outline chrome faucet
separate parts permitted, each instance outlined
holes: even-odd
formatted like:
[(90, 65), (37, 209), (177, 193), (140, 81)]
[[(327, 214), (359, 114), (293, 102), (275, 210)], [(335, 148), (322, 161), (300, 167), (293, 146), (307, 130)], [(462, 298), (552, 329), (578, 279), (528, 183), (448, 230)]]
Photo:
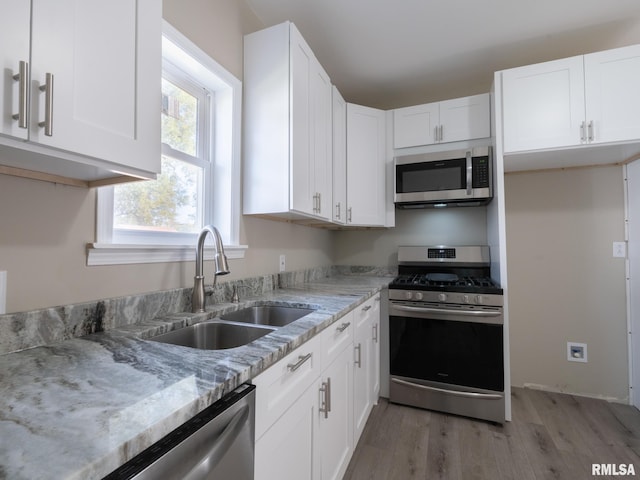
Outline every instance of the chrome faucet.
[(221, 237), (218, 230), (210, 225), (204, 226), (198, 237), (196, 251), (194, 286), (192, 296), (192, 312), (199, 313), (205, 311), (205, 295), (203, 270), (204, 258), (204, 246), (207, 234), (211, 234), (214, 240), (215, 253), (214, 258), (215, 272), (213, 285), (215, 286), (216, 280), (218, 275), (224, 275), (230, 272)]

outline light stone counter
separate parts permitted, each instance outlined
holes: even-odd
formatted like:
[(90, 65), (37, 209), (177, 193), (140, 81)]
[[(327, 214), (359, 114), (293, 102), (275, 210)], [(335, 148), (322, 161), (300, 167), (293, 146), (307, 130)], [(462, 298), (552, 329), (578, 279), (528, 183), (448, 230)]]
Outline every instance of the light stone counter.
[[(391, 276), (337, 275), (243, 299), (240, 304), (209, 305), (207, 314), (176, 313), (157, 319), (0, 356), (0, 479), (100, 479), (240, 384), (249, 380), (386, 286), (392, 280)], [(205, 351), (144, 340), (156, 334), (213, 317), (222, 312), (259, 304), (264, 302), (283, 302), (317, 307), (316, 311), (245, 346), (227, 350)]]

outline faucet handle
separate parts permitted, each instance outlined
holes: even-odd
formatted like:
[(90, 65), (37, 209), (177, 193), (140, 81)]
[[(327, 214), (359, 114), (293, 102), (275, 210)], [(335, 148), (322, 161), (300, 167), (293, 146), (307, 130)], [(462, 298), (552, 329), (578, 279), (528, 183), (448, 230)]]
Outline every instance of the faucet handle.
[(231, 302), (234, 303), (239, 303), (238, 287), (235, 285), (233, 286), (233, 290)]

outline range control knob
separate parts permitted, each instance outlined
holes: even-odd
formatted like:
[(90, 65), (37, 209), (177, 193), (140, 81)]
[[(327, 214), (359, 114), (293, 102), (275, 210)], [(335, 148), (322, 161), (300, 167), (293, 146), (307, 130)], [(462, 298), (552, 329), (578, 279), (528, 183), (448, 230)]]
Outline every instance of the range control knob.
[(471, 299), (469, 295), (465, 294), (462, 297), (463, 302), (467, 304), (471, 303)]
[(416, 292), (415, 295), (414, 294), (416, 300), (422, 300), (423, 298), (423, 293), (419, 292)]
[(438, 300), (442, 302), (443, 302), (447, 300), (447, 295), (445, 293), (442, 293), (438, 294)]
[(484, 303), (484, 299), (481, 295), (477, 295), (475, 298), (475, 303), (478, 304), (482, 304)]
[(405, 297), (408, 301), (409, 300), (412, 298), (412, 292), (408, 291), (406, 291), (405, 293)]

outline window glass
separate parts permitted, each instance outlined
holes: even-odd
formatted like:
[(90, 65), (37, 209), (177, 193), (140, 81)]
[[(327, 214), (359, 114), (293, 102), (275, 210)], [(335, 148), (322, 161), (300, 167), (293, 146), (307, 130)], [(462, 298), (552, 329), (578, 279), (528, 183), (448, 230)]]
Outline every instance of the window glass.
[(173, 149), (194, 156), (198, 155), (197, 147), (198, 137), (198, 99), (166, 79), (162, 78), (162, 142), (168, 145)]
[(138, 182), (116, 186), (114, 194), (114, 228), (166, 232), (197, 233), (203, 225), (203, 211), (201, 197), (203, 178), (203, 169), (185, 162), (168, 157), (162, 156), (162, 172), (156, 181)]

